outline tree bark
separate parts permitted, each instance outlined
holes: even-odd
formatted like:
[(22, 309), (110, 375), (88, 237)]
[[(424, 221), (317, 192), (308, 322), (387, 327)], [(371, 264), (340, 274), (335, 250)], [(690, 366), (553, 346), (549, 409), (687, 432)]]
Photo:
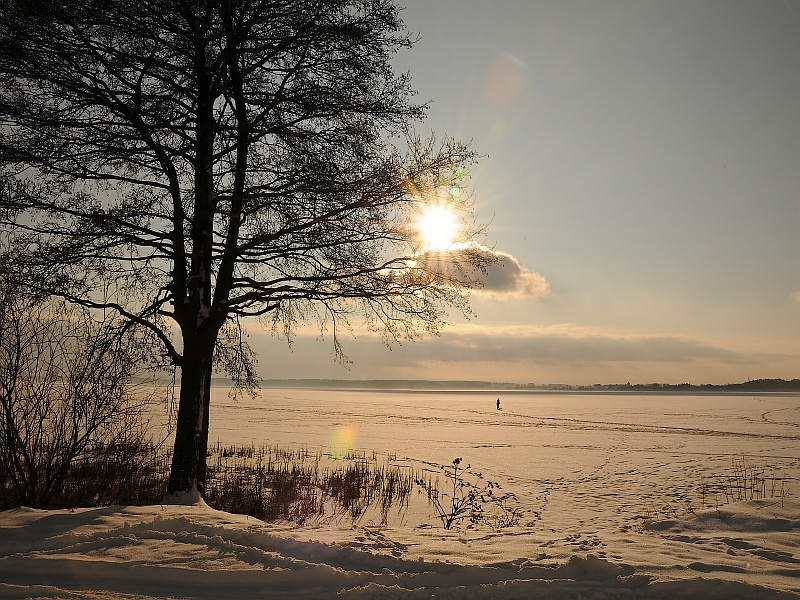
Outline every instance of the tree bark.
[(206, 453), (208, 437), (211, 378), (215, 337), (210, 331), (196, 333), (188, 339), (184, 338), (184, 357), (181, 370), (180, 398), (171, 471), (168, 487), (166, 502), (178, 504), (193, 504), (205, 496), (206, 468)]
[[(212, 288), (214, 219), (216, 206), (216, 195), (214, 183), (214, 150), (215, 130), (213, 76), (209, 69), (206, 41), (206, 24), (198, 21), (194, 42), (195, 54), (193, 58), (197, 92), (194, 159), (194, 214), (192, 218), (191, 237), (192, 256), (189, 271), (189, 289), (181, 307), (176, 310), (181, 323), (183, 342), (180, 400), (172, 465), (166, 501), (172, 503), (195, 503), (205, 496), (206, 470), (206, 453), (208, 437), (211, 380), (215, 343), (222, 321), (212, 317), (220, 316), (212, 309)], [(217, 290), (223, 299), (227, 299), (227, 290)]]

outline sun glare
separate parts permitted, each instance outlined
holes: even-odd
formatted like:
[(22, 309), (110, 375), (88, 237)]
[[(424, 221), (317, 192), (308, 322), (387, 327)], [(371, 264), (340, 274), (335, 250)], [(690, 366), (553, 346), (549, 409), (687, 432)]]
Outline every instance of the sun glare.
[(417, 226), (425, 251), (443, 251), (450, 250), (457, 246), (457, 240), (460, 228), (459, 220), (455, 210), (450, 206), (445, 204), (425, 205), (417, 222)]

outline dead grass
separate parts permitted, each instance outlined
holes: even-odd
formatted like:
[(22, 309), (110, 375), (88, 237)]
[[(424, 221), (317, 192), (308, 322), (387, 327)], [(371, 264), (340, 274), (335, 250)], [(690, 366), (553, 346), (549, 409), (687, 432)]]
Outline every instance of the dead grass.
[[(217, 446), (208, 451), (206, 502), (212, 507), (232, 513), (246, 514), (265, 521), (285, 520), (301, 524), (313, 519), (324, 517), (358, 519), (373, 507), (380, 516), (381, 524), (386, 524), (390, 510), (407, 508), (415, 477), (409, 470), (393, 464), (391, 460), (351, 452), (339, 459), (301, 449), (287, 449), (274, 446)], [(102, 448), (93, 448), (91, 454), (71, 465), (62, 495), (47, 502), (47, 509), (116, 505), (147, 505), (161, 503), (165, 495), (172, 451), (144, 445), (121, 448), (110, 445)], [(0, 510), (18, 505), (0, 464)]]

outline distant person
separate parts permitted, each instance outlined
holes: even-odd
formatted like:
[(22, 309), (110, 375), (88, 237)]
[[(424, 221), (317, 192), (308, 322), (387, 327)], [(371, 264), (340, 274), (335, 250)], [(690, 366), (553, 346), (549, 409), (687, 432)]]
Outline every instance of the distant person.
[(500, 398), (497, 398), (496, 405), (496, 409), (499, 410), (501, 409), (500, 404)]

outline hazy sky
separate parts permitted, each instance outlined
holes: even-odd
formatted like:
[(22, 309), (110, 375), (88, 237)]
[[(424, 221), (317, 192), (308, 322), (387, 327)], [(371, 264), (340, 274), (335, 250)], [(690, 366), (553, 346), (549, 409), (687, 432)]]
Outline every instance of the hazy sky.
[(549, 383), (678, 382), (722, 383), (774, 377), (800, 378), (800, 3), (796, 0), (721, 1), (405, 0), (403, 15), (408, 28), (422, 35), (419, 44), (396, 59), (397, 69), (410, 71), (421, 101), (432, 101), (425, 130), (471, 142), (474, 150), (487, 156), (473, 169), (471, 182), (479, 221), (491, 222), (487, 244), (509, 255), (503, 274), (521, 283), (515, 294), (476, 295), (472, 302), (477, 318), (449, 327), (441, 337), (387, 349), (368, 336), (343, 340), (353, 363), (347, 370), (334, 363), (330, 341), (299, 336), (291, 352), (284, 343), (253, 332), (261, 374), (267, 378), (298, 377), (462, 379)]

